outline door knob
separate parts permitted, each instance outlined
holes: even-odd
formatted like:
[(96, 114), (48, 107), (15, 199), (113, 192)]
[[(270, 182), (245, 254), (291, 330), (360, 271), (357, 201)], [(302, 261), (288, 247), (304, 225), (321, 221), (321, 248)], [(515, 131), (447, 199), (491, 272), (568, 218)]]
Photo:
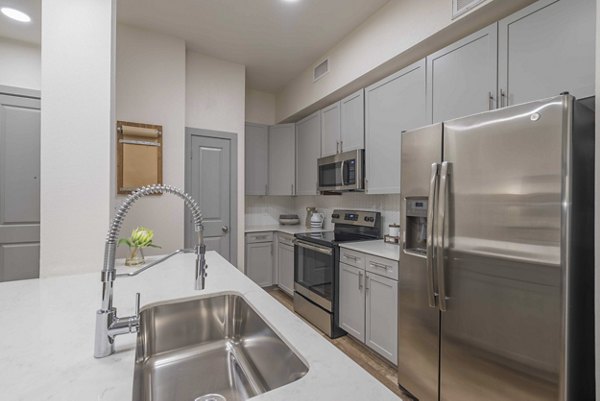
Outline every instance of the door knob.
[(222, 229), (223, 232), (226, 233), (229, 231), (229, 227), (227, 226), (223, 226)]

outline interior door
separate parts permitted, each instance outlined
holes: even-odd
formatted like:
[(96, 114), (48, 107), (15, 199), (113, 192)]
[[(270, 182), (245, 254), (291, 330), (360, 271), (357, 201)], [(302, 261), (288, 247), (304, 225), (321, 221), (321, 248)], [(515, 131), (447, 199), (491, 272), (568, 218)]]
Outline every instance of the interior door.
[(429, 96), (428, 100), (429, 114), (433, 123), (445, 121), (496, 108), (497, 68), (497, 22), (427, 57), (428, 82), (427, 83)]
[[(196, 135), (192, 135), (191, 144), (192, 149), (191, 196), (198, 201), (204, 220), (204, 234), (207, 250), (214, 250), (230, 261), (232, 242), (230, 233), (231, 215), (231, 171), (231, 140), (223, 138)], [(191, 234), (188, 238), (195, 238)]]
[(40, 99), (0, 94), (0, 281), (5, 281), (34, 278), (39, 277), (39, 246), (40, 236), (39, 231), (40, 209)]
[(521, 400), (536, 401), (559, 400), (559, 373), (561, 369), (561, 339), (562, 293), (561, 242), (562, 147), (567, 105), (567, 97), (559, 97), (547, 102), (536, 102), (444, 123), (444, 159), (448, 164), (447, 195), (444, 195), (444, 173), (440, 177), (440, 211), (447, 205), (444, 238), (444, 262), (438, 273), (440, 309), (447, 308), (441, 314), (441, 383), (440, 392), (442, 401), (508, 401)]

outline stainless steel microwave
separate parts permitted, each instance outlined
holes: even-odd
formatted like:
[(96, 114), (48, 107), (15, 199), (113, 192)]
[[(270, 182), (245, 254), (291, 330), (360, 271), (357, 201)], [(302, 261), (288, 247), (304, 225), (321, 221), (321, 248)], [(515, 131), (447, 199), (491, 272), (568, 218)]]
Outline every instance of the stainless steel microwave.
[(364, 191), (364, 174), (365, 170), (364, 161), (364, 150), (360, 149), (318, 159), (318, 187), (319, 191), (333, 191), (337, 192), (346, 191)]

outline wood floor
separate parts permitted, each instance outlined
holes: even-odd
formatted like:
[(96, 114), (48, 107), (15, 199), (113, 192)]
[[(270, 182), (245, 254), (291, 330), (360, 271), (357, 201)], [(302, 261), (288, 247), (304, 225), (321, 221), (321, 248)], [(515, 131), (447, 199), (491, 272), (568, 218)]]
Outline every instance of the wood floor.
[[(375, 378), (387, 387), (399, 397), (403, 395), (397, 384), (397, 372), (396, 367), (380, 357), (365, 346), (347, 335), (335, 339), (331, 339), (315, 328), (322, 336), (337, 347), (363, 368)], [(290, 310), (293, 311), (293, 301), (291, 297), (277, 288), (272, 288), (267, 290), (270, 295)]]

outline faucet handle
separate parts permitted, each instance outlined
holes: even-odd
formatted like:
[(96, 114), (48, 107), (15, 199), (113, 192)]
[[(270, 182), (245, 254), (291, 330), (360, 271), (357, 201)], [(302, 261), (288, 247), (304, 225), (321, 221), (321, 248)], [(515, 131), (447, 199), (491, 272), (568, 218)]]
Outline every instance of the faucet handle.
[(140, 292), (136, 293), (135, 304), (134, 315), (135, 317), (139, 317), (140, 311)]

